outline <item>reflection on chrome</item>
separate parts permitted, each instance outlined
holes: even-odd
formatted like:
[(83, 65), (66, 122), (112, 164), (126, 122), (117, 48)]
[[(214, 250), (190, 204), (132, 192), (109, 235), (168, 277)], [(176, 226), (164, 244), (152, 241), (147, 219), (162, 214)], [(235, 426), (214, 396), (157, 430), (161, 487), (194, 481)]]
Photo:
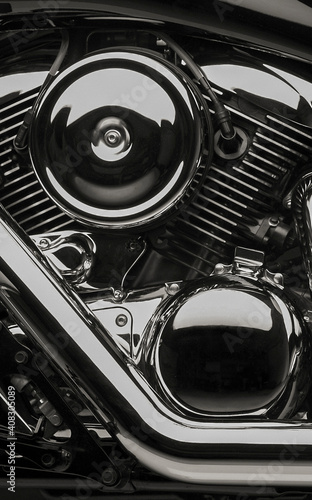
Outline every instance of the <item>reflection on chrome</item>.
[(141, 52), (136, 49), (127, 52), (111, 51), (91, 55), (60, 73), (37, 104), (34, 118), (30, 132), (30, 153), (35, 171), (43, 187), (56, 203), (70, 215), (85, 223), (119, 230), (153, 223), (177, 211), (183, 200), (187, 199), (197, 183), (195, 175), (205, 170), (212, 152), (211, 118), (205, 101), (190, 79), (180, 75), (175, 66), (162, 59), (156, 54)]
[[(79, 298), (52, 269), (27, 236), (23, 234), (6, 212), (1, 208), (0, 236), (1, 240), (1, 262), (6, 262), (1, 267), (1, 300), (11, 311), (15, 320), (52, 363), (56, 364), (71, 387), (79, 392), (105, 426), (110, 421), (110, 430), (114, 429), (114, 434), (130, 453), (136, 455), (142, 464), (168, 477), (182, 481), (210, 483), (211, 461), (206, 458), (210, 453), (209, 448), (214, 442), (222, 446), (225, 454), (234, 444), (243, 461), (245, 444), (257, 446), (258, 450), (263, 446), (274, 445), (278, 451), (282, 452), (288, 429), (296, 429), (297, 444), (310, 448), (310, 425), (296, 422), (250, 421), (246, 429), (246, 422), (193, 421), (191, 417), (183, 416), (173, 408), (169, 408), (152, 389), (130, 359), (126, 360), (121, 351), (112, 347), (109, 334)], [(297, 484), (311, 484), (302, 468), (297, 480)], [(288, 465), (284, 466), (277, 482), (287, 482)], [(152, 465), (149, 458), (152, 447), (161, 459)], [(242, 475), (246, 478), (245, 463), (236, 465)], [(181, 465), (179, 469), (175, 466), (169, 470), (165, 469), (169, 462)], [(299, 461), (295, 466), (289, 465), (291, 474), (301, 465)], [(172, 456), (172, 449), (176, 452), (176, 457)], [(75, 377), (72, 369), (75, 365)], [(201, 459), (195, 458), (200, 453)]]
[(249, 64), (244, 66), (237, 64), (223, 64), (202, 66), (205, 72), (217, 87), (234, 93), (247, 102), (251, 102), (262, 107), (270, 112), (272, 108), (282, 117), (294, 119), (300, 123), (311, 127), (312, 119), (311, 99), (312, 93), (312, 83), (305, 81), (304, 90), (305, 91), (301, 92), (303, 84), (299, 80), (293, 79), (290, 74), (268, 65), (262, 65), (250, 58)]
[[(285, 297), (277, 295), (273, 287), (268, 287), (266, 281), (256, 282), (244, 277), (230, 273), (221, 277), (215, 276), (201, 281), (195, 288), (188, 286), (162, 310), (154, 320), (152, 328), (155, 339), (151, 346), (146, 346), (150, 355), (146, 357), (145, 371), (150, 363), (155, 366), (156, 376), (163, 391), (183, 409), (202, 416), (240, 416), (265, 415), (275, 418), (279, 416), (281, 411), (285, 415), (284, 407), (293, 409), (298, 402), (298, 396), (294, 388), (298, 389), (298, 374), (306, 363), (303, 356), (309, 345), (309, 335), (300, 319), (300, 313), (295, 311), (292, 304)], [(309, 376), (302, 382), (301, 391), (308, 387)], [(287, 404), (280, 404), (286, 398)]]
[[(245, 485), (247, 494), (258, 495), (266, 473), (269, 496), (312, 485), (311, 435), (312, 429), (312, 178), (310, 160), (312, 150), (311, 69), (305, 58), (311, 46), (301, 52), (303, 31), (288, 55), (275, 42), (279, 27), (252, 42), (265, 28), (262, 23), (254, 36), (251, 18), (242, 36), (227, 24), (231, 17), (240, 22), (252, 1), (234, 7), (234, 0), (225, 1), (218, 7), (215, 2), (200, 2), (199, 12), (188, 12), (185, 24), (139, 18), (81, 12), (76, 16), (70, 8), (49, 14), (41, 29), (26, 29), (15, 12), (1, 15), (0, 134), (0, 251), (1, 353), (0, 402), (3, 410), (0, 437), (5, 444), (6, 385), (12, 384), (16, 391), (20, 475), (24, 477), (35, 467), (43, 482), (50, 477), (63, 477), (66, 483), (94, 478), (100, 495), (119, 487), (119, 493), (171, 491), (208, 494), (212, 491), (222, 494)], [(174, 13), (184, 9), (185, 1), (174, 6)], [(94, 462), (103, 468), (95, 479)], [(225, 17), (214, 26), (220, 8)], [(255, 19), (264, 20), (254, 8)], [(6, 10), (21, 3), (12, 1)], [(298, 8), (301, 2), (287, 0)], [(296, 25), (290, 34), (295, 40)]]

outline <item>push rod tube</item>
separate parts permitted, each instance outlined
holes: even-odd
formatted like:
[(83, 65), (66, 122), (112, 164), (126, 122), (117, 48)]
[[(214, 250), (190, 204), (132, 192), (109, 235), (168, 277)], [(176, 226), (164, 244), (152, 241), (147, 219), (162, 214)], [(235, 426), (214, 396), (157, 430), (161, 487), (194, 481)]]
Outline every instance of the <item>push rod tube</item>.
[(105, 328), (78, 296), (52, 267), (32, 241), (20, 228), (7, 212), (0, 205), (0, 299), (38, 350), (42, 351), (50, 362), (57, 367), (67, 382), (84, 400), (101, 421), (128, 451), (145, 467), (171, 479), (200, 484), (228, 484), (312, 486), (311, 434), (312, 427), (309, 423), (268, 421), (258, 422), (202, 422), (192, 421), (176, 414), (166, 407), (142, 377), (130, 360), (123, 357), (111, 340)]

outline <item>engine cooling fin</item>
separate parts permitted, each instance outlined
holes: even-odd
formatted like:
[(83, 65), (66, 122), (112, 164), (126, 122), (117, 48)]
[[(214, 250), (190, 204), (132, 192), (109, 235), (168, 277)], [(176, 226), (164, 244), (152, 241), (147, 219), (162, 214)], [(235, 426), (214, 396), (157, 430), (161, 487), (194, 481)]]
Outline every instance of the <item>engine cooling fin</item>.
[[(256, 233), (264, 214), (271, 214), (280, 203), (283, 195), (283, 189), (295, 169), (299, 169), (307, 163), (312, 151), (312, 134), (305, 128), (297, 126), (271, 114), (255, 117), (231, 107), (230, 110), (235, 123), (250, 131), (250, 144), (247, 153), (242, 159), (229, 163), (215, 156), (204, 182), (193, 200), (180, 215), (166, 224), (166, 231), (158, 236), (155, 246), (158, 252), (166, 256), (169, 260), (179, 263), (189, 270), (188, 279), (209, 273), (217, 261), (231, 262), (234, 248), (239, 245), (246, 245), (251, 238), (254, 243)], [(34, 172), (30, 167), (29, 160), (17, 156), (13, 148), (13, 140), (27, 110), (32, 106), (39, 92), (38, 86), (6, 101), (1, 107), (0, 154), (0, 165), (2, 180), (1, 201), (5, 207), (26, 232), (35, 234), (77, 227), (77, 222), (61, 210), (49, 197), (42, 188)], [(204, 169), (200, 169), (193, 179), (192, 190), (197, 190), (200, 185)]]
[(260, 248), (265, 243), (264, 230), (270, 223), (270, 217), (281, 204), (287, 184), (294, 171), (304, 166), (311, 155), (312, 147), (312, 133), (302, 128), (271, 114), (264, 115), (260, 119), (244, 113), (229, 106), (233, 121), (249, 132), (251, 140), (247, 153), (237, 161), (227, 162), (215, 155), (210, 169), (200, 190), (192, 202), (179, 217), (168, 223), (164, 232), (157, 236), (156, 247), (159, 252), (171, 260), (189, 268), (188, 279), (209, 274), (217, 262), (230, 263), (236, 246), (247, 246), (251, 244)]
[(75, 224), (72, 219), (62, 212), (50, 199), (43, 190), (33, 171), (30, 167), (28, 159), (24, 159), (16, 154), (13, 148), (13, 140), (22, 122), (26, 112), (33, 104), (39, 92), (39, 86), (12, 98), (1, 106), (0, 137), (0, 169), (2, 181), (1, 196), (1, 202), (8, 211), (25, 231), (29, 233), (37, 233), (49, 231), (56, 231), (62, 228), (70, 229)]

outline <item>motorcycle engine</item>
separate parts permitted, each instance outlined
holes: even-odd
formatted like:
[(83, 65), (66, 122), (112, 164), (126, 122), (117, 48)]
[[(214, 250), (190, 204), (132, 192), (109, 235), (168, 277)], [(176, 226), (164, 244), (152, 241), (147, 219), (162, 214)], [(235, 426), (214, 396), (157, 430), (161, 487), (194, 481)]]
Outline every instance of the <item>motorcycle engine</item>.
[[(1, 203), (105, 326), (118, 349), (136, 365), (167, 406), (183, 416), (195, 416), (197, 420), (251, 417), (264, 418), (308, 418), (309, 406), (311, 342), (308, 281), (295, 227), (293, 190), (307, 170), (312, 148), (311, 107), (312, 83), (308, 80), (304, 62), (287, 60), (275, 53), (219, 40), (172, 34), (210, 82), (216, 97), (230, 115), (235, 134), (235, 145), (229, 146), (220, 130), (215, 105), (208, 90), (195, 78), (190, 66), (161, 33), (142, 29), (133, 30), (128, 21), (110, 31), (92, 23), (70, 30), (68, 46), (57, 71), (46, 83), (47, 74), (63, 43), (61, 29), (42, 31), (16, 53), (9, 36), (2, 54), (1, 99), (2, 128), (0, 132), (1, 164)], [(27, 147), (14, 147), (13, 142), (23, 126)], [(23, 120), (28, 109), (28, 123)]]

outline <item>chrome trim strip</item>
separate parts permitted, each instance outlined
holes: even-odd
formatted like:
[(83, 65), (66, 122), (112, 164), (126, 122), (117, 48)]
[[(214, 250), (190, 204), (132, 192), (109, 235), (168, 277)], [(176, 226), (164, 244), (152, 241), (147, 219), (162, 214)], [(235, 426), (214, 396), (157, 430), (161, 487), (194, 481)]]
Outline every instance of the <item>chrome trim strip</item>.
[[(179, 481), (207, 484), (214, 482), (263, 484), (262, 466), (268, 471), (277, 463), (278, 472), (270, 478), (272, 483), (282, 485), (312, 485), (312, 460), (301, 461), (298, 449), (311, 456), (311, 424), (303, 422), (253, 421), (228, 422), (216, 421), (203, 422), (190, 420), (172, 411), (156, 395), (129, 358), (117, 350), (105, 328), (77, 295), (55, 271), (30, 239), (4, 209), (0, 206), (0, 299), (9, 310), (17, 323), (33, 342), (60, 371), (74, 390), (78, 391), (103, 424), (114, 434), (130, 453), (136, 456), (142, 465), (163, 475)], [(268, 460), (255, 463), (244, 461), (244, 451), (265, 453), (268, 446), (274, 446), (279, 461)], [(223, 456), (234, 451), (241, 460), (211, 460), (211, 454), (217, 450)]]

